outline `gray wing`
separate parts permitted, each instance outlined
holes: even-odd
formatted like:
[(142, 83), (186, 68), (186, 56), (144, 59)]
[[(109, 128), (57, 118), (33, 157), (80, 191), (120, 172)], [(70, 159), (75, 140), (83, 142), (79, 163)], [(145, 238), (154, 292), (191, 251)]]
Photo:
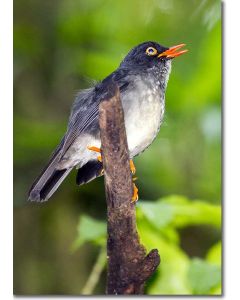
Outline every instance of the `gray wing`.
[(63, 145), (61, 153), (63, 157), (67, 150), (69, 149), (76, 139), (81, 133), (86, 131), (90, 124), (94, 123), (94, 127), (98, 126), (98, 115), (99, 105), (100, 101), (98, 97), (95, 97), (95, 89), (91, 88), (83, 91), (78, 94), (74, 103), (70, 117), (67, 131), (65, 135), (64, 145)]
[(107, 98), (115, 93), (115, 85), (113, 85), (113, 81), (117, 84), (121, 92), (127, 88), (128, 84), (127, 75), (125, 71), (116, 71), (110, 75), (106, 78), (100, 83), (93, 88), (87, 89), (83, 91), (78, 94), (74, 103), (71, 114), (69, 120), (68, 128), (66, 133), (65, 138), (64, 144), (62, 150), (62, 157), (71, 146), (78, 137), (84, 132), (88, 131), (93, 134), (99, 132), (99, 125), (98, 121), (99, 111), (99, 105), (102, 100)]

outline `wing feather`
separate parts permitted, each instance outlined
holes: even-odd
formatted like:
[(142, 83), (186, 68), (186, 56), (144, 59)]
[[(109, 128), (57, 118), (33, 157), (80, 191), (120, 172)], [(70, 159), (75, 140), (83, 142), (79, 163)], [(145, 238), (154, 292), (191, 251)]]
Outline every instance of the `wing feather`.
[(121, 92), (127, 88), (128, 84), (128, 80), (126, 80), (126, 72), (122, 71), (120, 72), (113, 73), (103, 81), (97, 85), (93, 88), (87, 89), (83, 91), (78, 94), (74, 103), (70, 117), (67, 131), (65, 136), (65, 140), (62, 151), (62, 158), (66, 152), (71, 146), (78, 137), (90, 127), (94, 122), (94, 128), (98, 128), (99, 105), (102, 100), (107, 98), (112, 91), (110, 89), (114, 80), (118, 85)]
[(76, 99), (73, 108), (69, 121), (68, 128), (65, 136), (65, 140), (62, 151), (62, 157), (74, 142), (80, 135), (80, 134), (86, 130), (88, 126), (98, 119), (99, 103), (100, 103), (99, 99), (95, 97), (93, 89), (89, 89), (89, 93), (84, 92), (79, 94)]

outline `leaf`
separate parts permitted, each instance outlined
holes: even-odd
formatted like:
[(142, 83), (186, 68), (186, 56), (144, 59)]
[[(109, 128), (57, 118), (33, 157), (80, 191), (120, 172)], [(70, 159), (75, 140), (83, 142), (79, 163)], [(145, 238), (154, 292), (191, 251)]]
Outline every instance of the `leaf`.
[(80, 218), (79, 223), (77, 228), (78, 232), (78, 236), (74, 242), (72, 247), (74, 251), (75, 250), (82, 245), (87, 242), (91, 242), (95, 243), (99, 245), (103, 245), (105, 243), (106, 239), (106, 223), (102, 221), (99, 221), (88, 216), (84, 215), (83, 214)]
[(174, 222), (176, 227), (183, 227), (188, 225), (203, 224), (212, 225), (217, 227), (221, 227), (221, 207), (218, 205), (214, 205), (203, 201), (197, 200), (191, 201), (185, 198), (173, 197), (173, 199), (169, 198), (168, 203), (173, 205), (175, 209), (175, 217)]
[(143, 216), (154, 226), (159, 229), (170, 225), (176, 228), (185, 227), (189, 225), (198, 225), (205, 224), (212, 225), (217, 227), (221, 227), (221, 210), (220, 206), (211, 204), (206, 202), (197, 200), (193, 201), (186, 198), (186, 197), (174, 195), (159, 200), (154, 202), (141, 202), (138, 208)]
[[(161, 258), (161, 263), (154, 277), (147, 287), (148, 294), (163, 294), (167, 295), (174, 294), (182, 295), (193, 294), (205, 293), (212, 294), (218, 294), (221, 289), (221, 281), (216, 278), (220, 273), (220, 267), (209, 264), (205, 262), (197, 264), (192, 262), (179, 245), (179, 237), (177, 229), (178, 228), (194, 224), (199, 225), (204, 224), (208, 224), (219, 228), (221, 224), (221, 210), (220, 206), (213, 205), (202, 201), (193, 201), (181, 196), (169, 196), (169, 197), (160, 199), (157, 201), (141, 201), (137, 208), (137, 215), (138, 227), (141, 240), (148, 249), (155, 248), (159, 249)], [(209, 286), (205, 287), (200, 281), (198, 286), (195, 280), (199, 281), (198, 278), (193, 279), (196, 287), (189, 283), (189, 270), (196, 273), (200, 272), (200, 278), (203, 271), (210, 272), (213, 282), (209, 281)], [(220, 254), (216, 247), (209, 252), (209, 259), (215, 255)], [(216, 276), (213, 275), (216, 270)]]
[(147, 294), (156, 295), (162, 294), (166, 295), (170, 295), (175, 294), (182, 295), (191, 294), (191, 291), (188, 286), (187, 276), (187, 272), (189, 267), (189, 258), (179, 246), (174, 243), (167, 240), (164, 237), (158, 230), (145, 221), (143, 220), (138, 222), (138, 229), (139, 235), (141, 239), (141, 243), (149, 250), (154, 248), (158, 248), (161, 259), (161, 262), (153, 278), (146, 284)]
[(219, 266), (221, 266), (222, 252), (222, 245), (220, 241), (219, 243), (218, 243), (213, 246), (210, 249), (207, 254), (206, 259), (209, 263), (215, 264)]
[(203, 260), (198, 258), (194, 258), (196, 259), (193, 259), (190, 265), (188, 275), (189, 282), (193, 290), (194, 295), (195, 294), (202, 295), (206, 295), (210, 294), (211, 290), (217, 287), (221, 284), (221, 268), (218, 266), (210, 264)]
[(161, 228), (166, 226), (167, 225), (173, 220), (174, 216), (174, 207), (173, 207), (167, 203), (163, 203), (162, 201), (154, 201), (156, 202), (148, 201), (141, 201), (137, 209), (141, 211), (143, 216), (145, 216), (148, 220), (153, 225), (157, 228)]

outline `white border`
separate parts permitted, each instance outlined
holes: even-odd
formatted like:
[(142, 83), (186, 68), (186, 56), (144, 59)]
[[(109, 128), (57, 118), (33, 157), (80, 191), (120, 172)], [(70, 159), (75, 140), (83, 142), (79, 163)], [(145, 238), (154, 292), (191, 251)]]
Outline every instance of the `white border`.
[(224, 6), (225, 10), (224, 47), (224, 95), (224, 180), (224, 282), (225, 284), (224, 293), (227, 299), (238, 299), (240, 295), (239, 272), (240, 274), (240, 242), (239, 238), (240, 220), (240, 158), (240, 81), (240, 51), (240, 1), (238, 0), (227, 1)]
[[(224, 298), (231, 299), (236, 299), (240, 294), (239, 274), (240, 270), (240, 243), (239, 239), (240, 217), (240, 124), (240, 54), (240, 0), (231, 0), (224, 4), (225, 13), (224, 32), (225, 39), (224, 42), (224, 69), (225, 73), (224, 96), (224, 187), (224, 246)], [(0, 0), (0, 70), (1, 74), (0, 81), (0, 114), (1, 138), (0, 147), (1, 169), (1, 179), (0, 183), (1, 189), (1, 203), (0, 226), (1, 230), (0, 239), (1, 246), (0, 259), (1, 280), (0, 281), (0, 291), (1, 299), (9, 300), (13, 298), (12, 291), (12, 250), (13, 246), (12, 241), (12, 171), (12, 63), (12, 0), (4, 1)], [(211, 53), (211, 49), (206, 49), (206, 62), (215, 53)], [(189, 299), (189, 297), (180, 297), (183, 299)], [(62, 297), (60, 298), (70, 299), (70, 297)], [(211, 297), (197, 297), (205, 299)], [(172, 299), (176, 297), (166, 297)], [(28, 300), (32, 297), (26, 297)]]
[(13, 195), (12, 188), (12, 132), (13, 125), (12, 110), (12, 95), (13, 91), (12, 84), (13, 67), (12, 60), (12, 32), (13, 28), (12, 21), (12, 0), (4, 1), (0, 0), (0, 70), (1, 74), (0, 81), (0, 124), (1, 128), (0, 133), (0, 159), (1, 163), (0, 168), (0, 185), (1, 195), (0, 226), (1, 230), (0, 237), (0, 261), (0, 270), (1, 275), (0, 286), (1, 299), (12, 299), (12, 293), (13, 263), (12, 261), (13, 245), (12, 231), (13, 233), (13, 220), (12, 216), (13, 212), (12, 195)]

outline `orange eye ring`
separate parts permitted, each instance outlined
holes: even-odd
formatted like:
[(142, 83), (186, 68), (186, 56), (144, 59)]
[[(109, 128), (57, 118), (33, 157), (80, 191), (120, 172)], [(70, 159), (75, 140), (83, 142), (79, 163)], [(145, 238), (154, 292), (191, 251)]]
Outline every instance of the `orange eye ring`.
[(149, 56), (153, 56), (157, 54), (158, 52), (156, 51), (158, 50), (153, 47), (148, 47), (146, 50), (146, 54)]

